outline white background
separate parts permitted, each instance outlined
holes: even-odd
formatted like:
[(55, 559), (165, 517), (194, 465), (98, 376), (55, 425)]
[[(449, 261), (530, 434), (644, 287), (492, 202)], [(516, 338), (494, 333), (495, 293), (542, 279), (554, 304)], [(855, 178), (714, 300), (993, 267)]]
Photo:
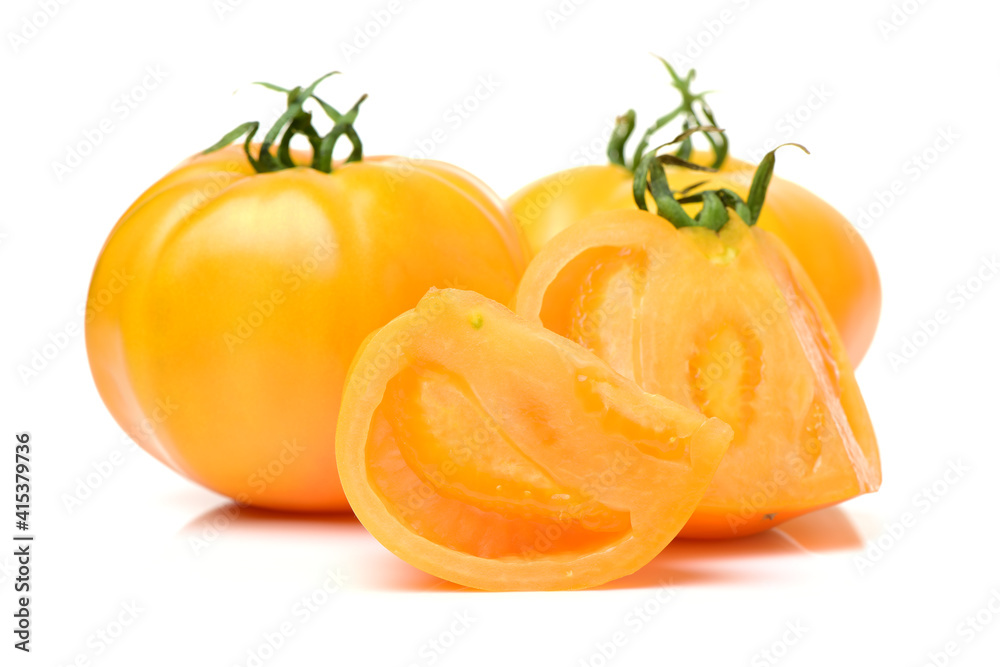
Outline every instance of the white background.
[[(1000, 540), (997, 536), (998, 282), (987, 263), (1000, 249), (996, 176), (1000, 4), (983, 1), (900, 2), (891, 32), (892, 0), (652, 2), (409, 1), (351, 58), (343, 50), (389, 1), (224, 0), (51, 2), (55, 15), (45, 20), (36, 0), (5, 0), (2, 12), (3, 155), (0, 248), (3, 455), (0, 520), (0, 664), (254, 665), (248, 656), (287, 621), (295, 632), (262, 665), (923, 665), (954, 641), (955, 657), (936, 656), (937, 664), (996, 665), (1000, 655)], [(777, 173), (806, 185), (856, 221), (862, 208), (875, 211), (862, 231), (882, 271), (884, 307), (878, 335), (858, 374), (880, 441), (884, 470), (883, 490), (754, 538), (722, 544), (675, 543), (640, 573), (599, 590), (573, 593), (493, 594), (456, 590), (394, 558), (353, 520), (227, 515), (225, 499), (193, 486), (126, 442), (99, 399), (87, 368), (80, 310), (98, 251), (117, 218), (138, 194), (176, 164), (245, 120), (270, 117), (284, 100), (249, 83), (302, 84), (333, 68), (347, 73), (324, 84), (323, 97), (344, 108), (362, 91), (370, 94), (358, 126), (369, 153), (410, 154), (440, 126), (447, 136), (430, 154), (467, 168), (507, 195), (534, 178), (584, 161), (601, 162), (609, 121), (632, 105), (643, 126), (675, 103), (665, 73), (647, 52), (692, 59), (739, 157), (756, 158), (772, 139), (801, 141), (813, 154), (781, 153)], [(12, 479), (14, 433), (26, 429), (34, 437), (34, 642), (30, 656), (12, 649)], [(78, 166), (59, 178), (52, 167), (107, 117), (113, 128)], [(63, 499), (113, 454), (122, 463), (72, 512)], [(75, 330), (38, 376), (23, 379), (17, 370), (54, 337)], [(475, 93), (481, 76), (497, 84), (457, 126), (446, 119), (449, 109)], [(939, 309), (947, 318), (903, 364), (891, 360)], [(96, 633), (115, 632), (124, 606), (135, 604), (138, 617), (108, 645)], [(904, 191), (880, 211), (878, 195), (898, 179)], [(347, 579), (334, 594), (319, 593), (330, 570)], [(625, 642), (609, 660), (600, 652), (618, 631)], [(314, 595), (324, 602), (306, 617), (296, 601)], [(956, 296), (963, 286), (982, 288), (969, 300)], [(933, 162), (915, 170), (914, 155)], [(122, 94), (135, 104), (124, 116)]]

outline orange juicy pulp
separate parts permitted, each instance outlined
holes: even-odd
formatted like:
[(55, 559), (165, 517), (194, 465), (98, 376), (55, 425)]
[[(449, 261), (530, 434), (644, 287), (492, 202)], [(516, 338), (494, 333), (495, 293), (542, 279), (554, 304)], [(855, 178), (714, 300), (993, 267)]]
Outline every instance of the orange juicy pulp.
[(516, 312), (587, 347), (644, 388), (729, 423), (735, 431), (734, 441), (706, 495), (680, 535), (694, 537), (722, 537), (752, 534), (798, 515), (877, 489), (880, 482), (879, 459), (874, 434), (847, 355), (830, 317), (804, 271), (776, 236), (733, 219), (718, 233), (699, 228), (678, 229), (651, 213), (622, 211), (595, 215), (555, 238), (530, 263), (517, 294)]
[(402, 558), (428, 572), (464, 585), (490, 590), (584, 588), (630, 573), (651, 559), (676, 535), (700, 499), (733, 434), (724, 423), (644, 391), (575, 343), (517, 317), (501, 305), (469, 291), (431, 291), (412, 312), (404, 314), (372, 336), (356, 358), (347, 384), (337, 436), (338, 465), (347, 497), (359, 518), (376, 538)]

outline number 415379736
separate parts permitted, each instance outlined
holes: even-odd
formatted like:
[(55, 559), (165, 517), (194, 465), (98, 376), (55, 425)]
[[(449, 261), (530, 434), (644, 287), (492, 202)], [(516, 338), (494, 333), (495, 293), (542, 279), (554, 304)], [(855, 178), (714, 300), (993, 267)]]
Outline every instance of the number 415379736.
[(28, 530), (27, 524), (30, 512), (30, 480), (29, 476), (30, 470), (30, 437), (26, 432), (16, 436), (18, 444), (15, 449), (15, 492), (17, 527), (21, 530)]

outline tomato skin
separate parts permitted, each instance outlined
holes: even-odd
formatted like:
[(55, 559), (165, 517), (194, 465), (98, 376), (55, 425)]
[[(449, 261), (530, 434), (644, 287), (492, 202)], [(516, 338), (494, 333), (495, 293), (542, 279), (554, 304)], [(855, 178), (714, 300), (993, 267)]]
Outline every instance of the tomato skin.
[[(850, 222), (827, 203), (795, 183), (774, 176), (758, 225), (775, 234), (789, 247), (806, 270), (832, 316), (855, 368), (860, 364), (874, 337), (881, 306), (881, 287), (878, 272), (870, 250)], [(632, 194), (632, 173), (623, 167), (609, 164), (573, 168), (543, 178), (521, 189), (509, 199), (512, 210), (528, 241), (530, 256), (534, 256), (552, 238), (567, 227), (593, 213), (636, 208)], [(670, 187), (677, 192), (705, 180), (704, 189), (730, 188), (745, 198), (754, 167), (730, 157), (718, 174), (668, 168)], [(707, 155), (697, 153), (691, 159), (704, 165), (710, 161)], [(687, 205), (690, 214), (697, 212), (697, 205)]]
[(830, 205), (795, 183), (774, 177), (768, 190), (766, 203), (757, 225), (779, 237), (806, 271), (834, 321), (854, 368), (858, 367), (870, 346), (875, 334), (881, 310), (881, 284), (876, 264), (869, 248), (854, 226)]
[(593, 213), (635, 208), (632, 190), (632, 173), (627, 169), (616, 164), (581, 166), (562, 171), (540, 179), (524, 187), (508, 199), (515, 218), (527, 241), (529, 257), (536, 255), (545, 244), (560, 232), (575, 222), (583, 219)]
[[(369, 333), (415, 304), (429, 287), (462, 284), (504, 301), (510, 298), (524, 265), (522, 241), (499, 200), (470, 176), (449, 165), (382, 157), (339, 166), (331, 175), (303, 167), (256, 175), (237, 146), (188, 160), (144, 193), (119, 221), (102, 250), (91, 281), (86, 338), (91, 369), (103, 400), (122, 428), (156, 458), (200, 484), (245, 503), (280, 510), (333, 511), (349, 509), (335, 467), (334, 438), (344, 376), (359, 344)], [(105, 295), (117, 276), (127, 276), (127, 285), (109, 300)]]
[(812, 283), (793, 255), (774, 234), (758, 227), (749, 227), (733, 215), (719, 233), (696, 227), (677, 228), (652, 213), (633, 210), (597, 213), (556, 236), (530, 263), (517, 292), (516, 313), (589, 348), (624, 376), (635, 379), (644, 389), (727, 422), (735, 431), (734, 441), (700, 504), (682, 531), (681, 537), (728, 538), (760, 532), (802, 514), (878, 489), (881, 479), (879, 452), (869, 416), (835, 326)]
[(658, 554), (673, 538), (694, 509), (729, 446), (733, 430), (724, 423), (644, 391), (582, 347), (538, 325), (519, 318), (502, 305), (467, 290), (432, 290), (416, 306), (373, 334), (359, 350), (346, 384), (342, 414), (337, 433), (337, 460), (345, 490), (359, 520), (389, 550), (420, 569), (453, 582), (484, 590), (565, 590), (595, 586), (635, 571)]

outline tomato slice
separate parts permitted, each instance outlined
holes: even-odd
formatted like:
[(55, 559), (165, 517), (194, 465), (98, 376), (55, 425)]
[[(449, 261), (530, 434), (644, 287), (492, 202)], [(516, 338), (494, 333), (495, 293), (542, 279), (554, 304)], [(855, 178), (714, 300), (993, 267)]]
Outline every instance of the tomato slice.
[(378, 540), (403, 559), (432, 574), (466, 586), (491, 590), (577, 589), (597, 585), (633, 572), (651, 559), (678, 533), (707, 487), (733, 435), (728, 425), (643, 390), (579, 345), (518, 317), (501, 305), (473, 292), (449, 289), (430, 291), (419, 304), (372, 335), (356, 357), (345, 388), (337, 435), (337, 461), (346, 495), (359, 519)]
[(811, 283), (790, 252), (771, 234), (733, 219), (718, 233), (694, 226), (679, 230), (655, 215), (639, 211), (598, 214), (555, 237), (532, 261), (522, 280), (516, 300), (517, 313), (591, 349), (614, 368), (646, 389), (726, 422), (735, 430), (734, 441), (704, 499), (680, 535), (688, 537), (729, 537), (757, 532), (799, 515), (877, 489), (880, 483), (879, 457), (874, 433), (849, 361), (831, 318)]

